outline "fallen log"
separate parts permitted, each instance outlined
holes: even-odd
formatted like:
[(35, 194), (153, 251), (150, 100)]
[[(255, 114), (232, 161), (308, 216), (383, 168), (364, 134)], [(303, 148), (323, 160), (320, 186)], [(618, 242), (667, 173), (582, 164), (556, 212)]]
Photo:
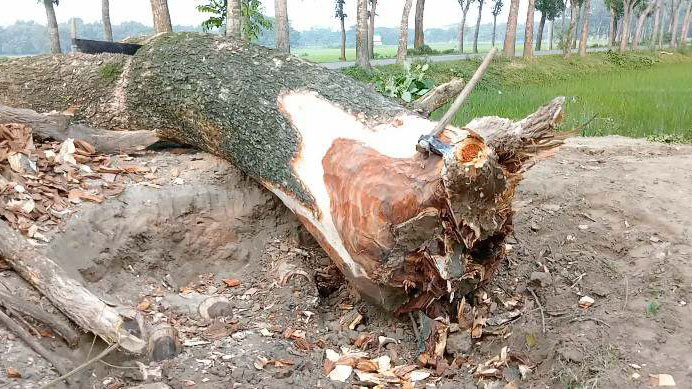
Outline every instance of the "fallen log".
[(126, 351), (139, 354), (145, 349), (146, 343), (137, 336), (128, 332), (126, 322), (120, 314), (113, 308), (109, 306), (72, 278), (50, 258), (37, 252), (24, 238), (12, 229), (5, 222), (0, 221), (0, 256), (19, 274), (51, 301), (52, 304), (83, 329), (94, 333), (108, 343), (116, 343)]
[(97, 152), (105, 154), (127, 154), (143, 150), (156, 144), (160, 140), (153, 131), (113, 131), (100, 129), (78, 124), (70, 124), (71, 116), (59, 113), (41, 114), (29, 109), (12, 108), (0, 104), (0, 124), (18, 123), (27, 125), (32, 128), (33, 134), (40, 139), (63, 141), (69, 138), (83, 140), (94, 146)]
[(426, 155), (415, 150), (419, 138), (433, 129), (436, 123), (408, 110), (353, 79), (289, 55), (225, 37), (184, 33), (158, 35), (131, 57), (119, 55), (75, 55), (17, 59), (0, 63), (0, 104), (43, 111), (72, 109), (74, 121), (110, 130), (156, 130), (159, 137), (190, 145), (227, 159), (278, 196), (301, 220), (353, 286), (372, 302), (392, 311), (432, 310), (436, 301), (449, 301), (470, 291), (489, 278), (504, 256), (504, 238), (512, 232), (512, 200), (523, 171), (538, 157), (563, 143), (555, 130), (562, 117), (563, 98), (556, 99), (518, 123), (496, 118), (477, 118), (464, 128), (446, 127), (439, 136), (444, 153)]
[(455, 98), (463, 89), (465, 85), (464, 81), (460, 79), (455, 79), (436, 87), (417, 100), (413, 101), (413, 110), (418, 113), (426, 117), (430, 116), (430, 114), (440, 108), (447, 103)]

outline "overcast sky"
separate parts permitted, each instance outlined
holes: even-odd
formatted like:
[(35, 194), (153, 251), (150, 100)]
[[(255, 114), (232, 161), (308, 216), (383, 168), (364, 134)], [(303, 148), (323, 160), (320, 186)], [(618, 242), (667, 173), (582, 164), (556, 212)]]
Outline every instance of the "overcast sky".
[[(312, 27), (325, 27), (337, 29), (339, 24), (334, 17), (334, 0), (288, 0), (288, 9), (291, 25), (298, 30), (306, 30)], [(13, 23), (18, 20), (32, 20), (45, 25), (45, 12), (42, 4), (35, 0), (0, 0), (0, 25), (5, 26)], [(126, 21), (135, 21), (152, 26), (150, 0), (110, 0), (110, 11), (112, 23), (116, 24)], [(425, 23), (426, 28), (446, 26), (460, 22), (461, 12), (457, 0), (426, 0)], [(88, 22), (101, 20), (100, 0), (60, 0), (60, 4), (56, 9), (58, 22), (66, 22), (72, 17), (78, 17)], [(185, 25), (199, 25), (206, 17), (195, 9), (196, 5), (203, 3), (203, 0), (168, 0), (172, 20), (174, 24)], [(378, 0), (376, 26), (396, 27), (399, 23), (404, 0)], [(347, 0), (347, 26), (355, 24), (356, 0)], [(492, 0), (485, 0), (483, 22), (491, 22), (490, 8)], [(267, 15), (274, 15), (274, 0), (262, 0)], [(477, 13), (474, 3), (467, 18), (467, 26), (474, 25)], [(519, 21), (524, 20), (527, 1), (521, 1)], [(498, 22), (504, 21), (509, 5), (507, 0), (503, 14), (498, 17)], [(410, 16), (410, 25), (413, 25), (414, 8)]]

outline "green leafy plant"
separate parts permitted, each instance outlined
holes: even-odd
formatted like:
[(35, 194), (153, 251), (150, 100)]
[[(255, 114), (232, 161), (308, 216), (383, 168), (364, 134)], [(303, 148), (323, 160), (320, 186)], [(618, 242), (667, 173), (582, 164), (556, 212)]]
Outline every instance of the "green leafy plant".
[(410, 102), (424, 95), (434, 87), (434, 82), (426, 77), (426, 73), (429, 68), (427, 63), (411, 65), (407, 63), (404, 66), (404, 72), (386, 75), (377, 75), (374, 82), (376, 90), (381, 93), (390, 97), (396, 97), (406, 102)]
[(118, 63), (108, 63), (101, 66), (99, 70), (101, 78), (106, 82), (111, 83), (117, 80), (122, 72), (122, 65)]
[[(273, 25), (272, 20), (264, 15), (262, 5), (260, 0), (241, 0), (241, 12), (243, 35), (252, 41), (258, 39), (262, 31), (271, 29)], [(202, 26), (205, 31), (225, 27), (226, 19), (226, 0), (204, 0), (207, 2), (196, 7), (199, 12), (213, 14), (208, 19), (202, 22)]]
[(660, 308), (660, 304), (657, 300), (654, 300), (647, 302), (646, 307), (645, 306), (647, 316), (650, 317), (657, 315)]

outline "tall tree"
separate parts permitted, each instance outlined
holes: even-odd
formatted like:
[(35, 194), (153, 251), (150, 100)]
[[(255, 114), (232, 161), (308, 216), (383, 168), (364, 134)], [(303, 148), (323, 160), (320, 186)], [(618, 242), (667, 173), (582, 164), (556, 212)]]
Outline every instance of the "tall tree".
[(464, 47), (464, 37), (465, 23), (467, 15), (470, 5), (474, 0), (457, 0), (460, 6), (462, 11), (462, 15), (461, 20), (459, 25), (458, 38), (458, 49), (460, 53), (463, 53)]
[(628, 45), (631, 26), (631, 21), (634, 9), (641, 0), (623, 0), (623, 8), (624, 12), (622, 26), (620, 41), (619, 50), (621, 52), (626, 52)]
[(237, 38), (242, 38), (242, 26), (241, 19), (242, 21), (241, 11), (242, 9), (241, 0), (226, 0), (227, 5), (226, 20), (226, 36)]
[(501, 0), (494, 0), (493, 5), (492, 11), (491, 12), (493, 16), (492, 42), (492, 47), (495, 47), (496, 29), (497, 23), (497, 16), (501, 13), (503, 6), (503, 1)]
[(591, 15), (591, 7), (590, 0), (583, 0), (583, 4), (582, 6), (583, 12), (581, 33), (579, 43), (579, 56), (583, 57), (586, 56), (587, 43), (588, 39), (590, 19)]
[(623, 12), (623, 7), (622, 0), (605, 0), (605, 3), (609, 11), (610, 15), (609, 40), (609, 45), (614, 47), (616, 45), (618, 32), (618, 20)]
[(527, 9), (527, 13), (525, 27), (525, 34), (524, 43), (523, 56), (529, 58), (533, 57), (533, 34), (534, 24), (535, 4), (535, 0), (529, 0)]
[(345, 0), (336, 0), (335, 5), (335, 17), (340, 20), (341, 36), (341, 48), (340, 61), (346, 61), (346, 40), (345, 19), (347, 16), (344, 11)]
[(161, 33), (165, 32), (168, 33), (172, 32), (172, 26), (167, 0), (151, 0), (151, 5), (154, 25), (156, 33)]
[(637, 24), (633, 41), (633, 49), (638, 49), (642, 38), (643, 28), (646, 20), (655, 7), (657, 2), (654, 0), (649, 0), (649, 1), (645, 8), (641, 12), (638, 18)]
[(503, 50), (503, 55), (509, 58), (513, 58), (515, 54), (516, 35), (519, 0), (511, 0), (509, 13), (507, 22), (506, 31)]
[(275, 20), (276, 42), (276, 47), (279, 51), (290, 52), (289, 29), (289, 25), (287, 9), (287, 0), (275, 0)]
[(573, 37), (575, 36), (575, 32), (579, 10), (579, 2), (576, 0), (570, 0), (570, 5), (571, 11), (569, 27), (567, 33), (567, 34), (563, 40), (563, 54), (565, 58), (569, 58), (572, 53), (572, 47)]
[(423, 24), (424, 14), (425, 0), (417, 0), (416, 5), (414, 23), (414, 48), (419, 48), (425, 44), (424, 37), (424, 22)]
[(474, 35), (473, 46), (473, 53), (478, 53), (478, 43), (479, 33), (481, 21), (482, 11), (483, 5), (485, 0), (477, 0), (478, 6), (478, 13)]
[(369, 16), (368, 33), (368, 50), (370, 58), (374, 60), (374, 45), (375, 23), (376, 10), (377, 4), (377, 0), (369, 0), (370, 4)]
[(673, 0), (674, 5), (673, 7), (673, 11), (671, 23), (671, 39), (670, 43), (671, 47), (677, 46), (678, 22), (678, 18), (680, 10), (682, 4), (682, 0), (679, 0), (676, 2)]
[(551, 21), (551, 31), (549, 40), (551, 44), (551, 50), (552, 48), (552, 31), (553, 25), (552, 21), (564, 10), (564, 4), (562, 0), (536, 0), (535, 5), (536, 10), (541, 11), (541, 16), (536, 42), (536, 50), (539, 51), (542, 49), (542, 43), (545, 25), (546, 21)]
[(402, 64), (405, 62), (408, 48), (408, 21), (413, 0), (405, 0), (401, 18), (400, 31), (396, 60), (397, 64)]
[(51, 54), (60, 54), (61, 52), (60, 40), (57, 21), (54, 6), (59, 4), (59, 0), (43, 0), (47, 18), (48, 29), (51, 46)]
[(652, 34), (650, 42), (650, 49), (652, 50), (656, 47), (656, 43), (660, 34), (660, 30), (662, 13), (662, 0), (656, 0), (655, 4), (654, 22)]
[(690, 25), (692, 17), (692, 0), (688, 0), (688, 3), (683, 22), (681, 29), (680, 39), (678, 43), (678, 48), (683, 48), (686, 46), (688, 37), (689, 35)]
[(109, 12), (109, 0), (102, 0), (102, 22), (104, 35), (103, 38), (106, 41), (112, 42), (113, 38), (111, 22)]
[(357, 0), (357, 30), (356, 43), (357, 65), (364, 69), (369, 70), (371, 69), (368, 47), (367, 36), (368, 38), (368, 13), (367, 4), (368, 0)]

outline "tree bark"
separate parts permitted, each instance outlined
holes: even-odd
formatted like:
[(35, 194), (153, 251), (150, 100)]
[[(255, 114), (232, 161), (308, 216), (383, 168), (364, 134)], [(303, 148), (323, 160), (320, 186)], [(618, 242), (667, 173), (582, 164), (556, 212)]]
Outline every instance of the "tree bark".
[(525, 36), (524, 43), (523, 56), (529, 58), (533, 57), (533, 36), (534, 24), (535, 4), (535, 0), (529, 0), (527, 10), (526, 22), (525, 27)]
[(275, 0), (275, 13), (276, 45), (277, 50), (288, 53), (290, 51), (289, 30), (289, 26), (287, 10), (287, 0)]
[(370, 0), (371, 6), (369, 14), (368, 35), (368, 50), (370, 58), (373, 59), (375, 58), (374, 51), (374, 44), (375, 24), (376, 8), (377, 4), (377, 0)]
[(417, 0), (416, 5), (414, 23), (415, 23), (414, 30), (414, 48), (418, 49), (425, 44), (424, 37), (424, 14), (425, 0)]
[(519, 0), (511, 0), (510, 7), (507, 24), (505, 37), (503, 49), (503, 55), (511, 59), (514, 57), (515, 53), (516, 36), (517, 22), (519, 4)]
[(464, 36), (465, 24), (467, 13), (469, 9), (471, 1), (467, 0), (465, 4), (462, 8), (462, 17), (459, 25), (458, 38), (458, 49), (460, 53), (463, 53), (464, 49)]
[(572, 0), (571, 3), (571, 10), (570, 21), (567, 33), (563, 43), (563, 54), (565, 58), (569, 58), (572, 54), (572, 41), (575, 34), (575, 30), (577, 21), (577, 16), (579, 12), (579, 6), (576, 1)]
[(241, 8), (241, 0), (227, 0), (226, 28), (226, 36), (235, 38), (239, 39), (242, 37)]
[(656, 4), (657, 3), (652, 1), (648, 5), (642, 12), (639, 16), (634, 37), (633, 44), (633, 49), (638, 49), (642, 38), (643, 28), (647, 18), (653, 9)]
[(152, 13), (153, 17), (154, 28), (157, 33), (169, 33), (173, 31), (172, 26), (167, 0), (151, 0)]
[(571, 45), (572, 49), (577, 49), (577, 45), (578, 35), (577, 31), (581, 25), (582, 14), (581, 13), (581, 2), (584, 0), (580, 0), (577, 4), (577, 21), (576, 23), (574, 32), (572, 36), (572, 40)]
[(589, 32), (589, 28), (591, 13), (591, 9), (590, 0), (583, 0), (583, 13), (581, 34), (579, 44), (579, 56), (585, 57), (587, 53), (587, 44)]
[(413, 0), (405, 0), (404, 6), (403, 8), (400, 26), (400, 32), (396, 60), (397, 64), (403, 64), (406, 59), (408, 47), (408, 21)]
[(634, 0), (624, 0), (623, 3), (624, 12), (621, 30), (619, 52), (624, 53), (627, 49), (629, 40), (630, 26), (631, 18), (634, 6)]
[(674, 6), (672, 15), (671, 26), (671, 42), (670, 40), (671, 47), (677, 46), (678, 18), (680, 11), (682, 0), (679, 0), (676, 2), (673, 0)]
[(340, 17), (341, 37), (341, 49), (340, 60), (342, 61), (346, 61), (346, 37), (345, 22), (344, 17)]
[(102, 0), (102, 20), (104, 35), (104, 40), (107, 41), (112, 42), (113, 40), (112, 28), (110, 19), (109, 8), (109, 0)]
[(368, 51), (368, 15), (367, 4), (368, 0), (357, 0), (357, 26), (356, 47), (357, 65), (364, 69), (368, 70), (371, 69), (369, 52)]
[[(133, 56), (80, 54), (45, 58), (23, 58), (0, 62), (0, 103), (18, 107), (60, 111), (73, 106), (75, 121), (107, 129), (156, 130), (159, 137), (186, 144), (225, 158), (277, 195), (299, 218), (354, 287), (369, 301), (399, 313), (420, 309), (428, 310), (468, 293), (489, 279), (503, 258), (505, 237), (512, 232), (512, 199), (523, 172), (545, 153), (561, 144), (566, 135), (555, 131), (562, 117), (564, 98), (557, 98), (526, 119), (518, 122), (494, 117), (476, 119), (462, 128), (447, 127), (440, 136), (439, 154), (424, 155), (415, 149), (420, 137), (435, 128), (435, 123), (413, 113), (351, 78), (285, 54), (245, 42), (208, 34), (181, 33), (157, 35)], [(123, 70), (115, 82), (105, 83), (99, 76), (103, 64), (120, 64)], [(211, 68), (217, 76), (209, 78)], [(10, 244), (21, 253), (22, 247)]]
[(61, 47), (57, 21), (53, 4), (53, 0), (43, 0), (44, 6), (46, 11), (48, 28), (49, 35), (51, 46), (51, 54), (59, 54), (62, 52)]
[(491, 42), (492, 40), (492, 47), (495, 47), (496, 31), (496, 27), (497, 15), (493, 15), (493, 24), (492, 37)]
[(554, 32), (554, 19), (552, 19), (550, 20), (549, 39), (549, 50), (553, 50)]
[(655, 49), (658, 39), (660, 47), (660, 39), (659, 41), (661, 23), (662, 15), (662, 0), (656, 0), (654, 19), (654, 24), (650, 44), (650, 49), (653, 50)]
[(610, 20), (609, 36), (608, 38), (610, 46), (614, 47), (616, 43), (617, 25), (617, 15), (616, 11), (614, 7), (612, 7), (609, 9), (611, 17)]
[(12, 229), (5, 222), (0, 221), (0, 234), (3, 238), (0, 242), (0, 256), (21, 276), (51, 301), (52, 304), (82, 328), (99, 336), (108, 343), (117, 343), (125, 350), (135, 353), (142, 353), (147, 344), (138, 336), (127, 333), (125, 321), (117, 311), (107, 305), (78, 282), (72, 279), (68, 274), (49, 258), (39, 253), (20, 235)]
[(454, 79), (452, 81), (439, 85), (420, 98), (414, 101), (413, 106), (414, 111), (419, 113), (425, 117), (429, 117), (431, 113), (440, 108), (460, 94), (466, 83), (460, 79)]
[(681, 29), (680, 39), (678, 44), (678, 48), (685, 48), (689, 34), (690, 25), (692, 16), (692, 0), (688, 0), (688, 4), (687, 8)]
[(478, 2), (478, 14), (475, 28), (473, 46), (473, 53), (478, 53), (478, 42), (480, 26), (481, 22), (482, 10), (484, 2), (484, 0), (477, 0)]
[(540, 51), (542, 47), (543, 33), (546, 20), (546, 16), (545, 12), (541, 12), (541, 18), (539, 24), (538, 34), (536, 42), (536, 51)]

